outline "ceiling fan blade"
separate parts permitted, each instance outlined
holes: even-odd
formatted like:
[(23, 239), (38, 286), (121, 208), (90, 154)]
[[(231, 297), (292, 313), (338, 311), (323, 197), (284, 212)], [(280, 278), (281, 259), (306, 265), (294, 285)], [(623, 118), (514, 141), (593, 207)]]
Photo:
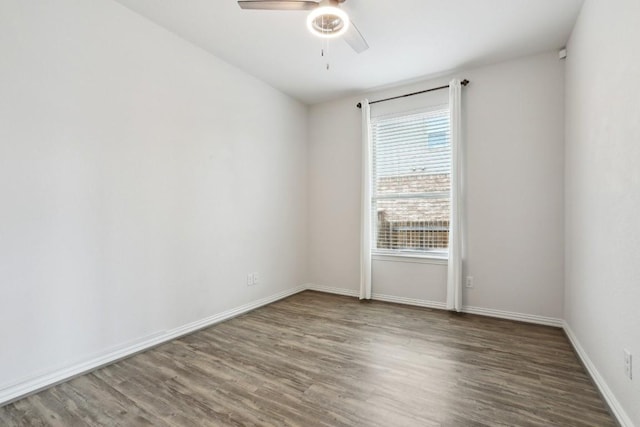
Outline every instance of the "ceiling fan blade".
[(347, 44), (349, 44), (356, 53), (361, 53), (369, 48), (368, 44), (358, 29), (353, 21), (351, 21), (350, 26), (346, 33), (343, 36), (343, 38)]
[(239, 6), (243, 9), (264, 10), (310, 10), (318, 7), (318, 3), (314, 1), (284, 0), (255, 0), (251, 1), (238, 1)]

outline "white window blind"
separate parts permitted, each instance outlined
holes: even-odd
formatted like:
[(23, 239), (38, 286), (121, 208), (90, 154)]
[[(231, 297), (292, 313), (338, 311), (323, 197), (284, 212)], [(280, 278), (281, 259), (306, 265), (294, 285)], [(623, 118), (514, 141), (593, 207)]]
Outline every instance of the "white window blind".
[(448, 247), (450, 208), (450, 191), (451, 151), (449, 117), (449, 109), (442, 109), (435, 111), (410, 113), (402, 116), (391, 116), (374, 118), (371, 123), (373, 150), (372, 193), (372, 223), (374, 230), (373, 251), (379, 253), (402, 253), (411, 252), (440, 254), (445, 255)]

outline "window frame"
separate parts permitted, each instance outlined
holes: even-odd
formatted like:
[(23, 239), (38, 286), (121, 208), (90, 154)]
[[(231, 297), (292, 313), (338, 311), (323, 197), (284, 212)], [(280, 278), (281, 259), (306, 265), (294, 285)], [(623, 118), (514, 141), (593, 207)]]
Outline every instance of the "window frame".
[[(371, 255), (373, 259), (389, 261), (402, 258), (408, 259), (412, 258), (418, 262), (434, 262), (438, 264), (448, 263), (449, 253), (448, 246), (446, 250), (429, 249), (381, 249), (377, 248), (378, 242), (378, 222), (376, 204), (376, 200), (395, 199), (404, 197), (422, 199), (435, 198), (451, 200), (451, 191), (445, 192), (409, 193), (395, 193), (389, 194), (384, 197), (378, 197), (377, 194), (376, 182), (377, 174), (372, 173), (370, 182), (371, 188), (371, 197), (369, 205), (369, 213), (371, 220), (371, 237), (372, 235)], [(446, 112), (450, 116), (450, 108), (448, 104), (441, 104), (423, 108), (380, 115), (371, 118), (371, 134), (375, 133), (373, 129), (376, 123), (381, 120), (399, 118), (419, 114), (427, 114), (441, 112)], [(375, 155), (372, 155), (372, 163), (376, 161)], [(429, 147), (428, 136), (425, 142)], [(372, 147), (372, 152), (376, 151), (376, 147)], [(448, 197), (441, 197), (446, 194)], [(373, 140), (371, 144), (376, 144)], [(450, 223), (448, 230), (450, 233)], [(441, 146), (438, 143), (436, 147)]]

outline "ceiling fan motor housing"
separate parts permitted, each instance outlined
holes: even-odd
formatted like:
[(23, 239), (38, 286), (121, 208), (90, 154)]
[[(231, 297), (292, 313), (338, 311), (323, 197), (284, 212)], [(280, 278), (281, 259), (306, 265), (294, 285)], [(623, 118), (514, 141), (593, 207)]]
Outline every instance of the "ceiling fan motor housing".
[(345, 12), (338, 8), (338, 4), (344, 2), (344, 0), (323, 0), (319, 2), (319, 7), (313, 10), (308, 17), (307, 22), (310, 30), (318, 36), (328, 38), (337, 37), (343, 34), (347, 31), (350, 22), (348, 16)]
[(339, 7), (345, 0), (238, 0), (238, 4), (242, 9), (257, 10), (300, 11), (311, 11), (307, 18), (307, 26), (309, 30), (313, 35), (324, 38), (336, 38), (344, 35), (344, 39), (347, 44), (353, 48), (356, 53), (361, 53), (368, 49), (369, 47), (366, 41), (346, 12)]

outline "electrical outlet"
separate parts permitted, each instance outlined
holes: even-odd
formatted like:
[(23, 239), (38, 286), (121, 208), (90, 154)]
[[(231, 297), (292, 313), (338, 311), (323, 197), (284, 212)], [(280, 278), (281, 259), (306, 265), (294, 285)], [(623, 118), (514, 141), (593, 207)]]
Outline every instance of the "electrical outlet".
[(254, 277), (253, 273), (248, 273), (247, 276), (247, 286), (251, 286), (254, 285)]
[(256, 285), (259, 283), (259, 277), (257, 272), (254, 272), (253, 275), (253, 284)]
[(624, 356), (625, 376), (630, 380), (632, 380), (632, 355), (629, 350), (624, 349)]
[(468, 276), (467, 275), (465, 284), (466, 288), (473, 288), (473, 278), (472, 276)]

